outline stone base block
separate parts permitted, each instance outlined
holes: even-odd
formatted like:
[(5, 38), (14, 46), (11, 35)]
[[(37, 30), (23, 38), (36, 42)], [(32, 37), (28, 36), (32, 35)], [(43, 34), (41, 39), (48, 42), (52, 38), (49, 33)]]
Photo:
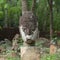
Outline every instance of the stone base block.
[(21, 60), (40, 60), (40, 52), (39, 48), (35, 47), (21, 47)]

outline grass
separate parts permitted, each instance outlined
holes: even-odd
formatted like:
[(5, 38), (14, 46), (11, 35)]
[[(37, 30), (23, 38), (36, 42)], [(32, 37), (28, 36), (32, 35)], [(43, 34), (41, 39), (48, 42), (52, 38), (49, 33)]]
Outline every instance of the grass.
[(22, 60), (18, 57), (12, 57), (8, 56), (7, 59), (8, 60)]
[(53, 55), (48, 54), (47, 55), (43, 55), (41, 58), (41, 60), (60, 60), (60, 54), (51, 54)]
[[(43, 55), (42, 53), (40, 59), (41, 60), (60, 60), (60, 52), (52, 55), (49, 54), (49, 49), (50, 48), (43, 47), (42, 45), (44, 44), (41, 44), (45, 42), (43, 41), (39, 41), (41, 42), (36, 43), (36, 46), (41, 48), (42, 47), (43, 48), (42, 52), (43, 51), (48, 52), (47, 54), (44, 54), (45, 53), (43, 52)], [(4, 56), (5, 54), (9, 54), (14, 51), (11, 51), (9, 47), (10, 47), (10, 45), (6, 43), (7, 44), (3, 44), (0, 46), (4, 46), (2, 47), (6, 48), (6, 52), (4, 52)], [(20, 56), (16, 55), (15, 57), (10, 56), (12, 55), (7, 55), (6, 59), (9, 60), (21, 60)], [(19, 43), (18, 41), (19, 47), (22, 46), (23, 41), (22, 41), (21, 37)], [(60, 39), (58, 39), (58, 43), (60, 44)], [(14, 52), (16, 53), (15, 50)], [(8, 47), (8, 48), (7, 49), (7, 47)], [(9, 50), (8, 51), (8, 49), (9, 49)]]

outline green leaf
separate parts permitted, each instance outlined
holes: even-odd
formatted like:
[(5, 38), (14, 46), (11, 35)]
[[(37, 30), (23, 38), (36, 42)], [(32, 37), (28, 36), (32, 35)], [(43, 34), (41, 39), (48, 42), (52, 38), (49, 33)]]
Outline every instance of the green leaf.
[(6, 3), (4, 7), (6, 10), (8, 8), (8, 4)]
[(0, 3), (3, 3), (4, 1), (5, 0), (0, 0)]
[(4, 15), (3, 11), (0, 11), (0, 19), (4, 18), (3, 17), (3, 13)]

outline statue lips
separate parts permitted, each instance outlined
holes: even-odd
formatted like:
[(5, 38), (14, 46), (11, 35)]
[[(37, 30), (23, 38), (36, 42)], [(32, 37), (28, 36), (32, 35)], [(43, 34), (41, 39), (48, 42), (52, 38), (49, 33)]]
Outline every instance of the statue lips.
[(30, 44), (34, 41), (33, 40), (29, 39), (27, 39), (26, 43)]

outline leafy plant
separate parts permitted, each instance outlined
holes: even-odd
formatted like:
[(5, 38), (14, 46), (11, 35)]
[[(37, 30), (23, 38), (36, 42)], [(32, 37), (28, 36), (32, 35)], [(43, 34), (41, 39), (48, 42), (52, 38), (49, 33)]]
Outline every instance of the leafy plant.
[(8, 55), (7, 60), (20, 60), (20, 58), (18, 57), (12, 57), (9, 56)]
[(42, 55), (41, 60), (60, 60), (60, 56), (59, 58), (60, 55), (58, 54), (51, 54), (53, 55), (48, 54), (43, 56)]

